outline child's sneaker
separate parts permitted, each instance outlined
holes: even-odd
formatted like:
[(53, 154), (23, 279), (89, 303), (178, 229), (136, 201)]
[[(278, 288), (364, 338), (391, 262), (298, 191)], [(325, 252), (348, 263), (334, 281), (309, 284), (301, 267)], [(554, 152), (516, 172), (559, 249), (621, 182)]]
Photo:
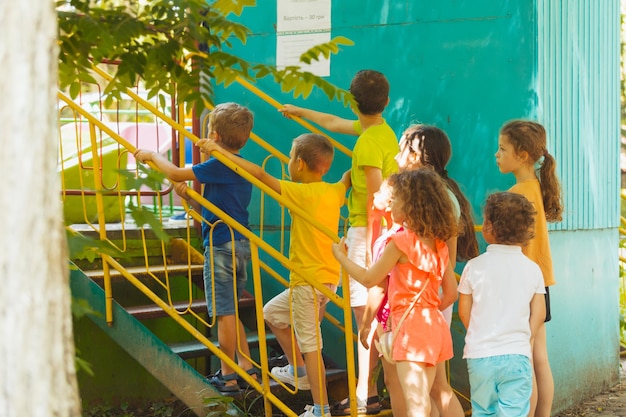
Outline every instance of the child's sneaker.
[(299, 417), (316, 417), (314, 413), (313, 412), (313, 405), (306, 405), (305, 408), (305, 412), (299, 415)]
[[(271, 374), (275, 376), (277, 380), (290, 385), (296, 387), (295, 375), (294, 377), (289, 370), (290, 364), (282, 367), (275, 367), (271, 369)], [(297, 388), (301, 390), (310, 390), (310, 385), (308, 379), (306, 375), (298, 377)]]
[(321, 410), (321, 415), (319, 416), (314, 413), (314, 409), (315, 409), (314, 405), (306, 405), (304, 409), (304, 413), (300, 414), (299, 417), (330, 417), (331, 415), (329, 409), (328, 411), (328, 406), (326, 406), (326, 411)]

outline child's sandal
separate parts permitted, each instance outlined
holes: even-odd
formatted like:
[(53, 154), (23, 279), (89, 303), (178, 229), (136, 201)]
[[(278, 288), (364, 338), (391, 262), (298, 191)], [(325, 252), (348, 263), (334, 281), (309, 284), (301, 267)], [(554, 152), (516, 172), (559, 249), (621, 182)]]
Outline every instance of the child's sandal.
[[(349, 397), (333, 405), (330, 411), (332, 416), (348, 416), (351, 414)], [(367, 402), (362, 400), (357, 397), (357, 414), (367, 414)]]
[[(250, 384), (240, 376), (238, 374), (237, 377), (238, 384), (242, 389), (246, 389), (250, 388)], [(257, 381), (259, 380), (260, 372), (255, 368), (251, 368), (246, 371), (249, 375), (253, 376)]]
[(377, 395), (367, 398), (366, 410), (366, 414), (369, 415), (375, 415), (380, 413), (380, 412), (383, 408), (381, 403), (380, 402), (378, 395)]
[[(235, 373), (224, 375), (221, 373), (221, 369), (214, 375), (208, 376), (207, 378), (210, 383), (221, 392), (228, 393), (239, 392), (240, 390), (239, 384), (237, 383), (238, 379), (238, 375)], [(236, 381), (236, 384), (226, 384), (230, 381)]]

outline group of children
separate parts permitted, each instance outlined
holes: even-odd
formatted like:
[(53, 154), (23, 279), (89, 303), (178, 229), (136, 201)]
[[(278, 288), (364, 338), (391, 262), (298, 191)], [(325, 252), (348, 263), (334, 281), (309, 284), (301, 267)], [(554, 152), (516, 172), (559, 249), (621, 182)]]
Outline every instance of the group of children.
[[(380, 358), (375, 343), (387, 332), (393, 332), (391, 357), (382, 361), (394, 416), (426, 416), (435, 415), (459, 417), (465, 413), (447, 381), (444, 363), (453, 356), (450, 326), (452, 305), (459, 298), (458, 313), (467, 330), (464, 354), (468, 364), (473, 415), (549, 416), (554, 388), (547, 355), (545, 324), (550, 318), (548, 286), (554, 285), (546, 222), (560, 220), (562, 208), (554, 158), (546, 150), (546, 132), (540, 124), (528, 121), (511, 121), (501, 129), (496, 160), (501, 173), (513, 173), (517, 184), (507, 192), (489, 195), (484, 209), (483, 236), (489, 245), (485, 253), (479, 256), (470, 203), (445, 170), (451, 155), (451, 143), (443, 130), (422, 124), (407, 128), (399, 141), (381, 114), (389, 102), (389, 85), (384, 75), (371, 69), (357, 72), (349, 87), (357, 105), (354, 111), (357, 121), (286, 104), (280, 110), (285, 117), (304, 117), (331, 131), (359, 136), (354, 147), (351, 169), (335, 184), (322, 181), (333, 160), (333, 146), (323, 135), (305, 134), (293, 140), (288, 167), (291, 181), (279, 180), (237, 154), (251, 133), (252, 115), (246, 108), (233, 103), (219, 104), (209, 117), (208, 138), (197, 143), (203, 153), (221, 153), (329, 229), (338, 231), (340, 210), (348, 190), (349, 229), (339, 244), (295, 213), (291, 216), (289, 259), (296, 268), (290, 274), (290, 287), (264, 305), (264, 318), (283, 349), (289, 365), (270, 370), (275, 379), (311, 392), (314, 406), (307, 406), (302, 416), (350, 415), (350, 402), (347, 398), (330, 407), (325, 382), (320, 321), (328, 297), (311, 285), (312, 281), (335, 292), (342, 267), (350, 276), (350, 301), (359, 331), (357, 399), (358, 414), (376, 414), (381, 407), (372, 371)], [(236, 321), (235, 304), (246, 283), (246, 263), (250, 252), (247, 240), (217, 220), (204, 208), (202, 231), (205, 248), (205, 283), (209, 315), (217, 317), (219, 345), (226, 355), (255, 377), (242, 323)], [(155, 152), (139, 150), (134, 155), (141, 162), (151, 161), (175, 182), (197, 179), (204, 184), (203, 196), (247, 227), (251, 185), (214, 158), (190, 168), (179, 168)], [(245, 383), (224, 360), (220, 371), (209, 380), (223, 392), (240, 390)], [(458, 286), (453, 272), (457, 260), (468, 261)], [(290, 325), (298, 342), (292, 345)], [(175, 187), (183, 195), (185, 187)]]

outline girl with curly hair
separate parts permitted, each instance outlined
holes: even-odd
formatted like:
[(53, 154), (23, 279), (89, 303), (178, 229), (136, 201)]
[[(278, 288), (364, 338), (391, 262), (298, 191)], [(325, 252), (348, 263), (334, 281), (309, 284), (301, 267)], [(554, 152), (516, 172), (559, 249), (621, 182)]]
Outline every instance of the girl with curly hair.
[[(448, 195), (444, 181), (432, 169), (422, 168), (400, 172), (390, 177), (389, 184), (391, 190), (390, 211), (394, 222), (402, 226), (390, 238), (378, 260), (368, 270), (348, 260), (345, 239), (333, 246), (333, 254), (347, 272), (365, 286), (369, 288), (382, 283), (389, 276), (388, 293), (390, 308), (390, 318), (395, 335), (392, 352), (404, 396), (406, 412), (408, 416), (427, 417), (430, 413), (430, 390), (434, 382), (436, 370), (435, 365), (453, 357), (452, 341), (448, 325), (440, 310), (456, 301), (456, 290), (453, 297), (439, 297), (439, 290), (446, 274), (448, 282), (453, 274), (449, 261), (449, 255), (446, 241), (458, 233), (458, 226), (452, 201)], [(398, 326), (403, 316), (405, 320)]]

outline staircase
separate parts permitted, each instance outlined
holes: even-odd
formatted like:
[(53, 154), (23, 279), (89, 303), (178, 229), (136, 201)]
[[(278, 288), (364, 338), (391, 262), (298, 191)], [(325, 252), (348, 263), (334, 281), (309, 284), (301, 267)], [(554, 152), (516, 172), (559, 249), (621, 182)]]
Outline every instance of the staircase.
[[(109, 272), (114, 299), (112, 323), (107, 323), (105, 309), (105, 273), (100, 259), (89, 262), (76, 260), (83, 270), (74, 265), (71, 276), (71, 289), (75, 298), (88, 300), (93, 309), (99, 312), (101, 316), (89, 316), (93, 322), (150, 373), (199, 416), (206, 415), (207, 407), (206, 402), (224, 395), (210, 384), (204, 376), (215, 373), (220, 367), (219, 359), (206, 344), (190, 335), (183, 341), (166, 342), (171, 337), (171, 318), (165, 310), (138, 292), (132, 293), (122, 273), (112, 268)], [(150, 281), (168, 279), (171, 286), (178, 280), (185, 287), (188, 273), (194, 288), (195, 298), (184, 300), (170, 300), (169, 306), (192, 323), (197, 315), (207, 320), (207, 306), (203, 292), (203, 257), (195, 248), (189, 248), (196, 264), (178, 263), (168, 263), (166, 267), (152, 267), (147, 269), (137, 260), (125, 259), (125, 273), (129, 273), (148, 286), (154, 286)], [(238, 313), (246, 329), (248, 343), (255, 360), (259, 361), (259, 338), (254, 297), (249, 291), (245, 291), (238, 305)], [(338, 401), (348, 395), (346, 370), (339, 368), (331, 358), (325, 357), (327, 382), (330, 397)], [(311, 401), (309, 391), (301, 391), (294, 394), (287, 391), (279, 384), (270, 379), (268, 391), (297, 412), (296, 408)], [(186, 247), (185, 241), (178, 237), (187, 233), (187, 228), (171, 228), (166, 231), (174, 237), (169, 246), (168, 260), (184, 260)], [(273, 366), (280, 366), (283, 353), (274, 336), (266, 330), (264, 339), (269, 352), (267, 361)], [(201, 332), (215, 348), (220, 349), (214, 328), (196, 325), (196, 331)], [(127, 229), (124, 234), (131, 246), (137, 245), (131, 241), (141, 239), (140, 230)], [(242, 391), (228, 394), (238, 400), (245, 398), (250, 401), (251, 391)], [(111, 231), (108, 237), (114, 241), (121, 241), (121, 231)], [(236, 402), (229, 404), (230, 412), (243, 415)], [(86, 228), (83, 233), (88, 236), (95, 234)], [(155, 237), (151, 237), (155, 246), (160, 241)], [(159, 329), (166, 329), (160, 335)], [(162, 298), (170, 298), (163, 293)]]

